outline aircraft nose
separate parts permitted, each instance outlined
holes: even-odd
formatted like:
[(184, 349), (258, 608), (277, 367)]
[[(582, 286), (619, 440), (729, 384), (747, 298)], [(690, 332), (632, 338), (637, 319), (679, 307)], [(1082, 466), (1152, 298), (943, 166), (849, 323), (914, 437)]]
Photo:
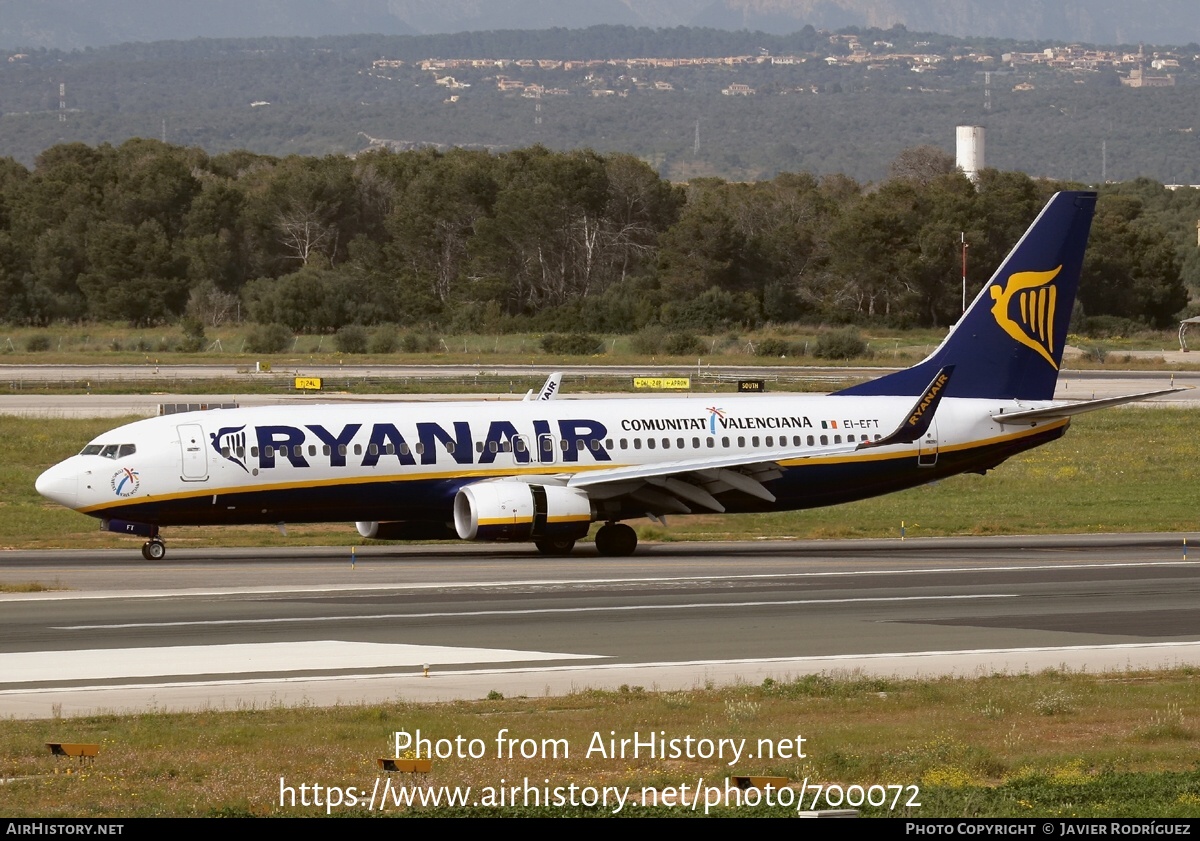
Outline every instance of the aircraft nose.
[(69, 508), (73, 508), (77, 505), (78, 493), (78, 472), (66, 462), (62, 462), (48, 469), (37, 478), (35, 485), (37, 492), (43, 496), (57, 503)]

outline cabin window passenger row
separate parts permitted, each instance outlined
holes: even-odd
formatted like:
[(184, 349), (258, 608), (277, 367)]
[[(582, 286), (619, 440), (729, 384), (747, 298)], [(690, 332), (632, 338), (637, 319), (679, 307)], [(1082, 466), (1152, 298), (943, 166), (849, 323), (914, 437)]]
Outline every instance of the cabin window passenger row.
[[(575, 439), (575, 449), (580, 452), (619, 449), (643, 449), (643, 438), (616, 439)], [(475, 442), (475, 450), (480, 453), (486, 450), (492, 454), (530, 451), (524, 437), (519, 437), (501, 441)], [(97, 455), (117, 459), (136, 453), (136, 444), (111, 445), (89, 444), (81, 451), (80, 455)], [(366, 446), (366, 452), (371, 455), (395, 455), (424, 454), (424, 444), (419, 442), (411, 447), (406, 443), (380, 445), (372, 443)], [(303, 456), (303, 446), (282, 444), (263, 447), (263, 455), (268, 458), (277, 454), (286, 458)], [(687, 439), (647, 438), (644, 445), (648, 449), (685, 449), (688, 445)], [(692, 437), (690, 444), (693, 449), (722, 447), (729, 448), (733, 443), (727, 435), (719, 439), (709, 436), (704, 438)], [(788, 447), (788, 436), (766, 436), (762, 442), (758, 436), (751, 436), (750, 447)], [(815, 446), (819, 439), (812, 435), (791, 437), (791, 446)], [(233, 453), (244, 459), (247, 448), (223, 446), (220, 452), (227, 459)], [(553, 439), (544, 435), (541, 449), (548, 454), (554, 450)], [(848, 434), (845, 441), (850, 442), (871, 440), (871, 436)], [(337, 446), (337, 455), (344, 458), (351, 450), (345, 443)], [(559, 439), (559, 447), (564, 453), (572, 449), (570, 440)], [(455, 441), (444, 441), (444, 449), (450, 455), (456, 451)], [(736, 446), (743, 449), (747, 446), (746, 438), (740, 435), (736, 440)], [(823, 446), (830, 445), (830, 435), (821, 435), (818, 442)], [(364, 447), (356, 443), (353, 447), (353, 455), (362, 455)], [(832, 435), (832, 444), (842, 444), (842, 435)], [(332, 449), (328, 444), (321, 448), (323, 455), (330, 456)], [(259, 447), (250, 447), (250, 456), (259, 457)], [(309, 444), (309, 456), (316, 456), (316, 447)], [(881, 437), (878, 433), (872, 436), (877, 442)]]

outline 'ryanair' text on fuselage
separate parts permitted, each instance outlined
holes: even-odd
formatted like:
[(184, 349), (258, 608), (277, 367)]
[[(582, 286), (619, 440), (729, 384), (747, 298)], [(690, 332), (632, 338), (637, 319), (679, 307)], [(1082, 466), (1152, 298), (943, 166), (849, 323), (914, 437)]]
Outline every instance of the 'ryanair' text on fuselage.
[[(571, 463), (580, 461), (580, 453), (586, 453), (596, 461), (607, 462), (612, 460), (605, 449), (592, 443), (607, 437), (605, 424), (589, 419), (559, 419), (553, 433), (550, 420), (533, 420), (530, 428), (523, 431), (509, 420), (490, 421), (485, 437), (477, 439), (469, 422), (455, 421), (448, 425), (432, 422), (419, 422), (412, 425), (416, 435), (408, 437), (393, 423), (358, 424), (350, 423), (333, 430), (319, 424), (308, 424), (302, 427), (286, 425), (259, 425), (253, 427), (252, 439), (258, 444), (250, 454), (259, 469), (272, 469), (284, 462), (295, 468), (308, 468), (318, 445), (322, 454), (322, 466), (346, 467), (350, 458), (360, 467), (373, 467), (393, 458), (401, 465), (432, 465), (448, 458), (458, 464), (486, 464), (494, 462), (500, 454), (510, 455), (516, 463), (561, 461)], [(222, 456), (245, 470), (244, 453), (229, 444), (245, 427), (227, 427), (210, 434), (211, 446)]]

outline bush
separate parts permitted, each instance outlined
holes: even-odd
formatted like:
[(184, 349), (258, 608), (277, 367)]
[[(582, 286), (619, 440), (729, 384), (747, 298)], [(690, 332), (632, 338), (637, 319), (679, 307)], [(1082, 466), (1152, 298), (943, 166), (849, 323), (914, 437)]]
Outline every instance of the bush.
[(367, 352), (368, 342), (368, 335), (366, 329), (359, 325), (347, 325), (338, 329), (335, 335), (335, 345), (338, 351), (349, 354), (363, 354)]
[(1084, 335), (1094, 338), (1112, 338), (1129, 337), (1147, 329), (1145, 325), (1131, 319), (1118, 316), (1102, 315), (1083, 318), (1080, 331)]
[(634, 352), (641, 355), (656, 355), (662, 353), (667, 337), (667, 332), (661, 325), (651, 325), (644, 328), (631, 337), (631, 347)]
[(556, 334), (552, 333), (542, 337), (541, 344), (543, 351), (550, 354), (571, 355), (589, 355), (604, 352), (604, 343), (594, 335), (581, 333), (563, 334)]
[(755, 355), (763, 357), (785, 357), (794, 355), (795, 351), (793, 345), (786, 340), (774, 337), (769, 337), (761, 340), (757, 345), (755, 349)]
[(253, 353), (276, 353), (283, 352), (293, 340), (293, 333), (282, 324), (274, 323), (265, 325), (258, 325), (251, 332), (247, 338), (246, 349)]
[(867, 356), (867, 345), (856, 329), (850, 328), (839, 330), (829, 331), (820, 335), (816, 343), (814, 354), (817, 358), (826, 359), (845, 360), (855, 358), (861, 358)]
[(391, 354), (396, 352), (400, 345), (399, 336), (394, 324), (385, 324), (378, 327), (370, 339), (368, 347), (370, 354)]
[(203, 350), (206, 344), (205, 328), (201, 320), (188, 314), (181, 321), (181, 327), (183, 331), (184, 337), (180, 345), (181, 350), (190, 353), (195, 353)]
[(439, 340), (431, 334), (406, 333), (400, 340), (401, 350), (405, 353), (415, 354), (416, 353), (430, 353), (436, 351), (439, 345)]
[(667, 336), (664, 347), (667, 354), (674, 356), (689, 356), (705, 353), (704, 343), (692, 333), (683, 333), (674, 333)]
[(664, 320), (672, 326), (712, 331), (734, 324), (753, 324), (758, 321), (757, 302), (749, 293), (737, 295), (717, 287), (713, 287), (698, 296), (682, 302), (670, 302), (664, 309)]
[(50, 337), (44, 334), (36, 334), (28, 338), (25, 343), (25, 349), (29, 352), (42, 352), (50, 350), (51, 346), (51, 341)]

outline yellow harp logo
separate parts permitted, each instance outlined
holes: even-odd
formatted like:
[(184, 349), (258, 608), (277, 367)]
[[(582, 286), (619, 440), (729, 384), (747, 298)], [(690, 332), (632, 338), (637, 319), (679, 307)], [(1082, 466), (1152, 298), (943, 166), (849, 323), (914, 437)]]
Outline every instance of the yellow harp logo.
[(996, 285), (991, 286), (990, 293), (994, 301), (991, 311), (998, 325), (1014, 340), (1036, 351), (1057, 370), (1053, 356), (1056, 339), (1054, 331), (1057, 291), (1053, 281), (1062, 269), (1061, 265), (1051, 271), (1039, 272), (1034, 271), (1018, 272), (1011, 275), (1003, 289)]

